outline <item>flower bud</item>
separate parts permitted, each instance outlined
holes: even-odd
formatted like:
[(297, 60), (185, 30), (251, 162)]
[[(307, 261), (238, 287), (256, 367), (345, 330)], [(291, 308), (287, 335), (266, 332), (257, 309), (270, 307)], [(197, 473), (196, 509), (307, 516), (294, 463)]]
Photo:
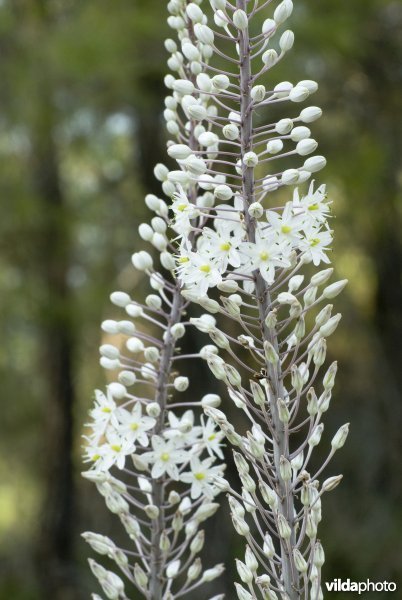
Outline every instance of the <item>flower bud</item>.
[(227, 75), (222, 74), (218, 74), (218, 75), (213, 76), (211, 80), (214, 88), (221, 91), (221, 90), (225, 90), (229, 87), (230, 83), (230, 81)]
[(324, 426), (321, 422), (313, 431), (311, 435), (308, 440), (308, 443), (310, 447), (314, 447), (318, 445), (321, 439), (322, 434), (324, 427)]
[(203, 573), (201, 581), (204, 582), (210, 582), (212, 581), (221, 575), (224, 571), (224, 566), (223, 564), (219, 564), (214, 567), (210, 569), (208, 569)]
[(287, 185), (292, 185), (298, 182), (299, 176), (299, 171), (296, 169), (291, 169), (293, 168), (285, 170), (282, 174), (281, 179), (282, 184)]
[(280, 458), (280, 465), (279, 469), (281, 478), (286, 482), (286, 481), (290, 481), (292, 476), (292, 471), (290, 463), (288, 459), (282, 455)]
[(310, 123), (315, 121), (321, 117), (322, 115), (322, 110), (318, 107), (312, 106), (306, 108), (302, 110), (299, 117), (302, 122), (306, 123)]
[(150, 241), (152, 238), (154, 232), (152, 228), (149, 224), (145, 223), (141, 223), (138, 229), (138, 230), (140, 237), (145, 241)]
[(343, 475), (337, 475), (339, 476), (335, 476), (328, 478), (323, 482), (322, 487), (322, 491), (324, 492), (328, 492), (333, 490), (338, 486), (341, 481), (343, 477)]
[(110, 344), (103, 344), (99, 349), (101, 355), (105, 357), (113, 360), (114, 359), (119, 359), (120, 355), (120, 351), (114, 346)]
[(278, 414), (279, 418), (282, 423), (286, 424), (289, 422), (290, 418), (290, 414), (286, 404), (283, 399), (279, 398), (278, 401)]
[(293, 129), (290, 135), (290, 139), (295, 142), (299, 142), (301, 141), (309, 138), (311, 134), (311, 132), (309, 128), (302, 126), (298, 126)]
[(341, 293), (346, 286), (349, 280), (345, 279), (334, 283), (326, 287), (323, 291), (323, 297), (327, 299), (331, 299), (335, 297), (340, 293)]
[(257, 85), (252, 88), (250, 93), (251, 97), (254, 101), (255, 102), (261, 102), (265, 99), (266, 90), (264, 85)]
[(187, 5), (186, 10), (187, 16), (194, 22), (201, 23), (203, 19), (203, 15), (204, 16), (202, 11), (196, 3), (192, 2), (191, 3)]
[(276, 139), (278, 140), (270, 140), (267, 144), (266, 149), (269, 154), (276, 154), (280, 152), (283, 148), (283, 144), (282, 140)]
[(275, 22), (279, 25), (289, 18), (292, 13), (293, 9), (293, 2), (290, 0), (283, 0), (277, 7), (274, 12), (274, 18)]
[(141, 589), (145, 591), (147, 588), (148, 582), (148, 578), (145, 572), (142, 568), (138, 563), (135, 563), (134, 568), (134, 577), (135, 581), (140, 588)]
[(169, 146), (167, 150), (168, 155), (173, 158), (177, 160), (183, 160), (185, 159), (192, 154), (192, 150), (187, 145), (183, 144), (174, 144), (170, 146)]
[(214, 41), (214, 34), (212, 30), (207, 26), (199, 23), (196, 23), (194, 27), (194, 32), (198, 40), (207, 45), (213, 45)]
[(326, 166), (326, 161), (325, 157), (321, 156), (314, 156), (307, 159), (304, 164), (303, 167), (306, 171), (308, 171), (312, 173), (316, 172), (320, 170)]
[(322, 545), (319, 541), (317, 541), (314, 547), (313, 554), (313, 563), (315, 566), (321, 568), (325, 561), (325, 554)]
[(339, 428), (339, 429), (332, 440), (331, 445), (333, 450), (335, 451), (341, 448), (342, 448), (346, 441), (349, 431), (349, 423), (347, 423)]
[(293, 551), (293, 555), (296, 568), (299, 572), (304, 573), (308, 570), (308, 565), (306, 561), (300, 551), (296, 548), (294, 548)]
[(267, 340), (265, 341), (264, 342), (264, 347), (265, 357), (268, 362), (273, 365), (275, 365), (278, 363), (279, 357), (275, 349), (271, 343)]
[(175, 389), (180, 392), (186, 391), (189, 385), (189, 381), (188, 377), (179, 376), (174, 379), (174, 383), (173, 384)]
[(194, 85), (190, 80), (186, 79), (176, 79), (174, 83), (173, 84), (173, 89), (181, 95), (183, 96), (188, 95), (192, 95), (194, 91)]
[(125, 386), (119, 383), (115, 382), (112, 383), (108, 385), (108, 390), (112, 397), (117, 399), (121, 399), (125, 397), (127, 393)]
[(157, 179), (162, 182), (166, 180), (168, 174), (168, 170), (166, 166), (160, 163), (158, 163), (154, 168), (154, 174), (156, 178)]
[(248, 209), (250, 216), (257, 219), (261, 218), (264, 213), (264, 209), (262, 205), (258, 202), (255, 202), (251, 203)]
[(175, 560), (168, 564), (167, 568), (166, 569), (166, 575), (168, 579), (172, 579), (176, 577), (179, 571), (181, 562), (179, 561), (181, 560)]
[(226, 185), (220, 184), (222, 185), (217, 185), (215, 189), (214, 190), (214, 194), (215, 198), (218, 198), (218, 200), (229, 200), (233, 197), (233, 192), (231, 188), (227, 185)]
[(191, 543), (190, 547), (191, 553), (195, 554), (199, 553), (202, 549), (204, 545), (205, 539), (205, 534), (203, 530), (200, 530), (196, 535)]
[(152, 520), (154, 520), (158, 518), (160, 512), (159, 508), (155, 505), (149, 504), (144, 507), (144, 511), (148, 517)]
[(293, 46), (294, 42), (294, 34), (291, 30), (287, 30), (282, 34), (280, 38), (279, 43), (280, 48), (284, 53), (289, 51)]
[(281, 514), (279, 514), (277, 518), (278, 530), (280, 537), (284, 539), (289, 539), (291, 535), (291, 529), (285, 517)]
[(339, 313), (329, 319), (325, 324), (320, 327), (320, 334), (324, 337), (329, 337), (336, 329), (338, 325), (341, 318), (341, 314)]
[(201, 561), (198, 557), (189, 568), (187, 572), (187, 578), (189, 582), (198, 578), (202, 570), (202, 565)]
[(247, 15), (244, 10), (239, 9), (234, 12), (233, 17), (233, 22), (236, 28), (242, 31), (248, 28), (248, 19)]
[(232, 516), (233, 525), (237, 533), (242, 536), (246, 536), (248, 535), (250, 531), (249, 527), (244, 519), (233, 515)]
[(271, 66), (274, 66), (278, 60), (278, 55), (275, 49), (267, 49), (262, 55), (262, 61), (266, 68), (269, 69), (273, 67)]
[(237, 571), (243, 583), (250, 584), (253, 580), (253, 574), (249, 568), (248, 566), (238, 559), (234, 559), (236, 560), (236, 565)]
[(243, 164), (247, 166), (248, 167), (255, 167), (258, 163), (258, 159), (257, 155), (253, 152), (248, 152), (244, 154), (243, 159)]
[(251, 550), (249, 546), (247, 544), (246, 548), (245, 557), (245, 562), (247, 566), (251, 571), (254, 575), (257, 572), (259, 564), (254, 554)]
[(270, 488), (265, 482), (261, 481), (259, 481), (259, 488), (262, 496), (265, 502), (274, 510), (276, 510), (278, 506), (278, 497), (275, 491)]
[(309, 139), (304, 139), (298, 142), (297, 146), (296, 147), (296, 151), (299, 155), (304, 156), (310, 154), (316, 150), (318, 146), (318, 144), (315, 139), (307, 138)]
[(281, 135), (284, 135), (289, 134), (293, 127), (293, 122), (291, 119), (287, 118), (283, 118), (276, 123), (275, 127), (275, 131)]
[(322, 337), (315, 346), (313, 353), (313, 361), (316, 366), (319, 367), (325, 362), (326, 352), (326, 340)]
[(140, 251), (132, 255), (132, 262), (135, 268), (141, 271), (145, 271), (151, 269), (152, 269), (153, 263), (152, 258), (150, 254), (144, 251)]
[(156, 418), (158, 417), (161, 411), (160, 405), (156, 402), (152, 402), (148, 404), (147, 403), (146, 409), (147, 415)]
[(302, 102), (307, 99), (307, 98), (310, 94), (308, 89), (307, 88), (303, 86), (297, 85), (290, 91), (289, 96), (289, 100), (296, 103), (301, 102)]
[(181, 323), (177, 323), (172, 326), (170, 330), (172, 335), (176, 340), (181, 338), (184, 336), (185, 332), (185, 326)]
[(233, 140), (238, 139), (239, 135), (239, 129), (234, 123), (230, 123), (223, 128), (222, 132), (223, 134), (226, 139)]
[(272, 558), (275, 554), (275, 549), (272, 538), (267, 532), (264, 537), (263, 548), (263, 552), (268, 558)]

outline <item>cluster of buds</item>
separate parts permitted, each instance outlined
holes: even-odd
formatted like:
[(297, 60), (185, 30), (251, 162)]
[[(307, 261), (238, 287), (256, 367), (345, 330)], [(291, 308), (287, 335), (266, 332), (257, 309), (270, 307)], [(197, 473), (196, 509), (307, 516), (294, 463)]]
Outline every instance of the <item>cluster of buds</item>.
[[(125, 576), (150, 600), (174, 600), (221, 574), (221, 564), (204, 572), (198, 555), (204, 540), (199, 524), (216, 511), (215, 495), (224, 490), (228, 495), (234, 530), (245, 539), (244, 559), (235, 561), (241, 582), (234, 583), (239, 600), (275, 600), (322, 599), (321, 570), (325, 556), (316, 532), (321, 519), (321, 495), (337, 487), (342, 475), (319, 481), (322, 472), (348, 435), (348, 424), (341, 427), (332, 439), (326, 460), (318, 467), (312, 466), (312, 452), (325, 439), (323, 415), (329, 408), (337, 367), (335, 362), (320, 376), (326, 360), (327, 340), (336, 330), (341, 315), (332, 313), (332, 300), (345, 288), (346, 280), (330, 283), (331, 210), (324, 185), (315, 186), (312, 176), (326, 165), (308, 126), (321, 116), (321, 109), (313, 105), (295, 108), (318, 90), (315, 81), (279, 82), (266, 87), (266, 77), (293, 47), (294, 33), (283, 26), (294, 10), (292, 0), (281, 0), (269, 18), (260, 19), (270, 1), (170, 0), (168, 23), (177, 36), (165, 42), (170, 72), (164, 79), (169, 92), (164, 113), (169, 139), (166, 153), (177, 163), (174, 169), (159, 163), (154, 171), (169, 202), (152, 195), (146, 197), (147, 206), (156, 216), (139, 226), (139, 235), (159, 253), (161, 270), (155, 270), (153, 256), (144, 250), (133, 255), (133, 266), (148, 276), (152, 291), (141, 304), (122, 291), (112, 294), (112, 302), (126, 311), (129, 320), (103, 322), (102, 329), (110, 338), (101, 347), (101, 365), (118, 374), (105, 393), (97, 392), (85, 453), (93, 465), (84, 475), (95, 482), (109, 509), (118, 515), (135, 546), (134, 563), (112, 541), (93, 533), (83, 534), (94, 550), (113, 559)], [(243, 412), (250, 425), (246, 434), (240, 434), (219, 407), (220, 397), (209, 393), (197, 402), (178, 401), (175, 394), (186, 392), (190, 380), (176, 371), (177, 359), (204, 358), (214, 376), (223, 382), (235, 407)], [(108, 598), (126, 598), (122, 579), (91, 561), (91, 567)], [(177, 343), (189, 326), (209, 335), (211, 341), (196, 354), (180, 355)], [(224, 467), (221, 446), (224, 437), (232, 447), (240, 485), (234, 490), (223, 477)], [(189, 302), (200, 306), (206, 313), (187, 322), (182, 318)], [(205, 414), (195, 426), (194, 407), (202, 408)], [(280, 108), (289, 104), (291, 116), (284, 116)]]

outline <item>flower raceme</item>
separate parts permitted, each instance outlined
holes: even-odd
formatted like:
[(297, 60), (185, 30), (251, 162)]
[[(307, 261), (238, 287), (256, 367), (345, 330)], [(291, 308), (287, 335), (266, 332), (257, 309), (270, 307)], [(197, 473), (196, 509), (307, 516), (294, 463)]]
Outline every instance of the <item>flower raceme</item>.
[[(213, 406), (204, 410), (219, 427), (233, 448), (241, 485), (240, 493), (221, 478), (216, 478), (217, 485), (228, 492), (234, 528), (247, 541), (245, 561), (236, 561), (241, 583), (235, 583), (239, 599), (275, 599), (322, 598), (320, 571), (325, 555), (316, 535), (321, 516), (321, 495), (337, 486), (341, 476), (332, 477), (320, 484), (319, 477), (333, 455), (345, 442), (349, 425), (342, 426), (333, 439), (326, 461), (318, 468), (311, 459), (314, 449), (325, 440), (323, 416), (329, 408), (337, 366), (333, 363), (319, 382), (326, 356), (327, 338), (334, 333), (340, 319), (329, 302), (346, 286), (346, 280), (330, 283), (331, 213), (325, 185), (315, 183), (314, 178), (327, 162), (317, 151), (318, 144), (311, 136), (310, 124), (322, 116), (321, 109), (313, 105), (297, 108), (318, 90), (315, 81), (274, 82), (274, 68), (294, 46), (294, 33), (283, 26), (294, 10), (292, 0), (276, 3), (270, 15), (263, 14), (272, 2), (210, 0), (211, 12), (200, 3), (171, 2), (170, 26), (181, 33), (184, 23), (192, 21), (194, 36), (181, 38), (181, 49), (167, 41), (174, 73), (164, 79), (172, 94), (165, 116), (172, 138), (168, 144), (168, 155), (177, 162), (177, 169), (158, 168), (164, 190), (173, 197), (171, 215), (176, 247), (175, 268), (186, 298), (208, 312), (190, 322), (210, 337), (212, 343), (200, 352), (215, 376), (223, 381), (236, 408), (244, 412), (251, 426), (245, 436), (239, 434), (224, 413)], [(196, 152), (187, 142), (188, 119), (196, 124), (193, 132), (200, 146)], [(184, 77), (180, 67), (181, 56), (193, 56), (191, 77)], [(190, 198), (185, 188), (189, 181), (197, 183), (200, 193)]]
[[(321, 109), (313, 105), (296, 109), (318, 89), (315, 81), (275, 82), (271, 71), (294, 46), (294, 33), (283, 28), (293, 9), (292, 0), (277, 1), (269, 16), (271, 1), (170, 0), (168, 23), (178, 38), (165, 40), (170, 74), (164, 78), (168, 91), (164, 113), (168, 134), (167, 152), (175, 168), (157, 164), (154, 171), (169, 202), (152, 195), (146, 197), (147, 206), (156, 216), (139, 227), (139, 236), (159, 253), (161, 267), (156, 270), (152, 256), (144, 249), (133, 255), (133, 266), (148, 277), (153, 291), (142, 304), (123, 292), (112, 293), (112, 301), (129, 315), (120, 321), (105, 321), (101, 328), (112, 339), (101, 347), (101, 365), (119, 376), (108, 386), (106, 395), (97, 391), (85, 453), (92, 466), (84, 475), (95, 482), (111, 511), (117, 514), (134, 544), (133, 561), (109, 539), (89, 532), (83, 535), (97, 553), (108, 555), (146, 599), (174, 600), (220, 575), (221, 565), (205, 571), (197, 557), (205, 541), (199, 525), (218, 508), (214, 498), (219, 491), (227, 491), (234, 529), (245, 539), (244, 560), (235, 561), (241, 582), (234, 585), (239, 600), (321, 598), (321, 568), (326, 557), (316, 534), (321, 517), (321, 495), (337, 487), (342, 476), (333, 476), (321, 483), (319, 478), (335, 452), (345, 444), (349, 425), (343, 425), (333, 437), (326, 461), (317, 467), (311, 459), (314, 449), (325, 440), (323, 416), (329, 408), (337, 367), (335, 362), (320, 376), (326, 358), (327, 338), (334, 333), (340, 319), (329, 302), (347, 285), (345, 280), (330, 283), (331, 211), (324, 185), (316, 185), (312, 177), (326, 165), (308, 126), (321, 117)], [(176, 373), (177, 359), (204, 358), (214, 376), (225, 384), (229, 399), (250, 424), (247, 432), (241, 435), (219, 407), (220, 397), (209, 393), (198, 402), (180, 402), (175, 395), (185, 393), (190, 383), (187, 377)], [(122, 579), (91, 560), (90, 565), (107, 598), (127, 598)], [(191, 325), (210, 337), (211, 342), (192, 355), (180, 355), (177, 342)], [(240, 484), (236, 490), (223, 478), (222, 447), (223, 437), (232, 447)], [(206, 313), (185, 322), (183, 313), (190, 302), (201, 306)], [(207, 415), (196, 421), (195, 410), (202, 408)]]

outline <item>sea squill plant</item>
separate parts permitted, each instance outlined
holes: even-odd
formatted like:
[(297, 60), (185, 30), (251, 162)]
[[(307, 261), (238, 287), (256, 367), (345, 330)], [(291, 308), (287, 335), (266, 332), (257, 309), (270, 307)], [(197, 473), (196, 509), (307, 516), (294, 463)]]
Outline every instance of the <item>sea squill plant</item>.
[[(95, 550), (110, 557), (145, 597), (154, 600), (180, 598), (221, 573), (221, 565), (204, 571), (197, 554), (205, 541), (198, 525), (218, 507), (214, 499), (219, 490), (227, 491), (234, 528), (246, 540), (244, 560), (236, 560), (241, 583), (234, 583), (239, 600), (322, 599), (321, 576), (324, 552), (316, 531), (321, 518), (321, 495), (337, 487), (341, 476), (318, 480), (334, 453), (345, 443), (349, 425), (343, 425), (333, 437), (328, 456), (320, 466), (311, 466), (312, 451), (321, 441), (324, 426), (321, 419), (329, 407), (336, 371), (336, 362), (320, 375), (326, 356), (326, 339), (335, 331), (340, 319), (328, 303), (342, 291), (347, 281), (328, 282), (333, 272), (328, 255), (332, 238), (329, 202), (323, 185), (306, 184), (326, 163), (324, 156), (314, 155), (317, 146), (308, 126), (322, 115), (317, 106), (294, 109), (318, 89), (315, 81), (275, 82), (271, 71), (292, 48), (295, 35), (282, 27), (293, 11), (293, 1), (225, 0), (196, 1), (173, 0), (168, 3), (168, 25), (177, 32), (178, 41), (166, 40), (171, 74), (164, 78), (169, 91), (164, 114), (169, 134), (168, 155), (178, 163), (175, 170), (160, 164), (154, 170), (170, 203), (150, 195), (145, 202), (157, 215), (138, 229), (141, 237), (161, 253), (158, 271), (146, 250), (133, 255), (134, 266), (148, 276), (154, 292), (142, 303), (120, 291), (112, 295), (112, 301), (125, 310), (131, 320), (105, 321), (101, 327), (112, 339), (101, 347), (103, 366), (118, 374), (118, 380), (109, 384), (106, 395), (97, 391), (85, 453), (93, 465), (84, 475), (95, 482), (109, 509), (118, 514), (135, 548), (125, 552), (107, 538), (91, 532), (83, 535)], [(180, 360), (198, 356), (206, 361), (215, 377), (223, 382), (234, 405), (225, 413), (218, 409), (220, 398), (210, 393), (198, 402), (176, 400), (172, 392), (186, 392), (189, 381), (175, 372)], [(190, 324), (210, 336), (212, 343), (191, 355), (181, 355), (177, 342)], [(91, 567), (108, 598), (126, 598), (122, 579), (91, 560)], [(233, 449), (240, 485), (232, 487), (223, 477), (221, 442), (224, 436)], [(236, 431), (233, 408), (241, 410), (250, 426), (245, 435)], [(202, 307), (206, 313), (186, 321), (183, 313), (189, 302)], [(188, 405), (200, 406), (207, 415), (196, 425)], [(290, 117), (280, 112), (284, 104), (290, 104)], [(274, 6), (270, 17), (261, 12)], [(123, 338), (128, 354), (120, 349)]]
[[(88, 562), (107, 599), (127, 599), (125, 579), (133, 585), (144, 598), (151, 600), (171, 600), (190, 595), (194, 589), (217, 578), (223, 571), (222, 563), (205, 569), (199, 556), (206, 540), (201, 524), (216, 512), (219, 505), (214, 499), (220, 490), (214, 479), (223, 475), (222, 433), (211, 419), (203, 416), (203, 408), (220, 406), (220, 397), (210, 392), (197, 400), (188, 377), (178, 372), (179, 366), (196, 357), (209, 355), (212, 347), (208, 346), (188, 356), (179, 349), (189, 324), (185, 309), (190, 302), (181, 295), (181, 283), (176, 274), (176, 246), (173, 239), (178, 234), (185, 235), (190, 248), (196, 249), (197, 239), (206, 222), (203, 207), (213, 206), (214, 195), (198, 184), (199, 166), (197, 157), (194, 164), (184, 170), (170, 172), (166, 166), (159, 164), (155, 167), (155, 176), (162, 184), (163, 193), (172, 203), (152, 195), (145, 197), (146, 206), (155, 214), (149, 222), (139, 225), (139, 235), (159, 256), (159, 265), (155, 266), (155, 258), (144, 249), (132, 256), (133, 267), (149, 280), (151, 291), (143, 300), (120, 290), (111, 294), (111, 302), (124, 312), (121, 320), (106, 319), (101, 326), (105, 339), (100, 348), (100, 363), (110, 374), (106, 392), (96, 391), (84, 444), (85, 460), (91, 465), (83, 476), (95, 483), (109, 510), (118, 516), (130, 542), (123, 547), (101, 533), (86, 532), (82, 535), (95, 552), (113, 560), (123, 578), (92, 559)], [(200, 137), (206, 131), (199, 122), (203, 115), (216, 115), (215, 101), (196, 89), (196, 78), (211, 55), (212, 46), (197, 41), (194, 30), (194, 20), (188, 15), (199, 6), (193, 4), (186, 12), (186, 1), (169, 2), (169, 24), (175, 28), (183, 52), (178, 51), (177, 43), (169, 38), (164, 45), (171, 54), (167, 64), (178, 76), (166, 76), (166, 82), (172, 92), (165, 100), (165, 116), (169, 133), (196, 156), (203, 150)], [(170, 235), (171, 211), (178, 215), (174, 226), (177, 232)], [(92, 594), (93, 600), (101, 600), (99, 594)], [(221, 600), (222, 595), (216, 595), (210, 600)]]
[[(292, 0), (282, 0), (262, 22), (259, 13), (274, 2), (210, 0), (214, 26), (210, 27), (199, 3), (191, 3), (174, 18), (175, 27), (189, 20), (193, 21), (195, 38), (182, 42), (182, 54), (196, 56), (205, 45), (209, 48), (210, 61), (201, 60), (202, 70), (195, 79), (167, 79), (167, 84), (183, 94), (182, 104), (200, 124), (197, 133), (201, 150), (195, 151), (184, 139), (168, 148), (168, 153), (177, 160), (181, 170), (169, 175), (178, 184), (196, 180), (200, 187), (210, 191), (211, 204), (201, 204), (180, 189), (180, 205), (173, 204), (175, 230), (180, 237), (177, 270), (186, 298), (205, 307), (207, 314), (191, 319), (196, 328), (209, 335), (214, 345), (204, 357), (214, 375), (225, 384), (235, 407), (244, 412), (250, 426), (245, 436), (235, 430), (232, 407), (225, 413), (211, 406), (204, 411), (217, 423), (234, 449), (234, 458), (241, 485), (240, 492), (218, 477), (215, 482), (228, 493), (234, 529), (246, 539), (245, 559), (236, 561), (241, 583), (235, 584), (239, 600), (322, 599), (321, 572), (325, 553), (316, 533), (321, 517), (321, 496), (338, 486), (341, 475), (320, 481), (321, 474), (337, 450), (344, 445), (349, 429), (346, 423), (333, 436), (327, 456), (318, 466), (311, 458), (324, 433), (323, 416), (329, 408), (337, 367), (335, 362), (322, 374), (326, 357), (327, 339), (336, 330), (341, 314), (332, 315), (332, 300), (345, 288), (346, 280), (329, 283), (334, 270), (328, 266), (332, 232), (330, 225), (330, 205), (324, 185), (317, 186), (311, 177), (326, 165), (325, 157), (315, 154), (317, 145), (308, 126), (322, 115), (319, 107), (296, 108), (317, 90), (317, 84), (311, 80), (276, 82), (273, 75), (275, 66), (288, 54), (294, 44), (294, 33), (282, 27), (293, 11)], [(202, 211), (208, 220), (202, 228), (192, 217)], [(196, 246), (191, 242), (196, 231)]]

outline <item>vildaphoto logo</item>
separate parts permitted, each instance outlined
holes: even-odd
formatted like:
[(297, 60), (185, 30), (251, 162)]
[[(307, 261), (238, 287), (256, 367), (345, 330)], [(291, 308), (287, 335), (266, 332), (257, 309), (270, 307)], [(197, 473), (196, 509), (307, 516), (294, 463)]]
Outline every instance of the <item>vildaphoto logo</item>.
[(345, 580), (335, 579), (330, 582), (325, 582), (326, 587), (328, 592), (356, 592), (361, 595), (364, 592), (376, 592), (385, 591), (392, 592), (396, 591), (397, 587), (395, 582), (381, 581), (383, 582), (374, 582), (368, 579), (360, 582), (352, 581), (349, 578)]

